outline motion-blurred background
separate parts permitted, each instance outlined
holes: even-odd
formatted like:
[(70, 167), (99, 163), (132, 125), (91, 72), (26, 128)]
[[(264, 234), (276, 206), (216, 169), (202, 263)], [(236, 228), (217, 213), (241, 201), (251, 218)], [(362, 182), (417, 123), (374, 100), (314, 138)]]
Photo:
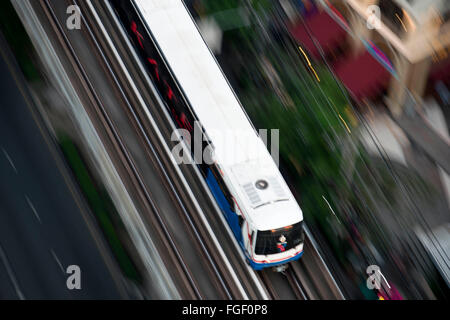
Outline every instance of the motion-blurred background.
[[(184, 0), (202, 34), (257, 129), (280, 129), (280, 170), (297, 198), (330, 272), (347, 299), (448, 299), (450, 280), (450, 147), (449, 129), (450, 119), (450, 1), (441, 0)], [(80, 125), (87, 116), (104, 125), (95, 111), (80, 112), (82, 104), (104, 104), (132, 158), (145, 183), (155, 188), (161, 178), (149, 169), (148, 150), (137, 144), (144, 140), (141, 135), (134, 136), (124, 123), (133, 117), (127, 112), (119, 111), (123, 104), (117, 89), (108, 89), (112, 78), (101, 75), (108, 70), (106, 62), (98, 68), (90, 55), (96, 48), (84, 33), (58, 31), (67, 37), (52, 35), (56, 22), (45, 24), (41, 21), (52, 21), (50, 8), (54, 8), (54, 20), (65, 20), (65, 8), (73, 1), (38, 1), (27, 7), (28, 1), (2, 1), (0, 12), (3, 58), (14, 55), (31, 97), (42, 116), (42, 126), (47, 126), (68, 172), (77, 185), (86, 210), (90, 212), (103, 244), (98, 248), (84, 236), (85, 245), (74, 239), (87, 230), (75, 212), (70, 223), (60, 224), (69, 214), (51, 223), (57, 232), (46, 230), (37, 232), (43, 244), (56, 243), (60, 245), (57, 261), (85, 260), (92, 270), (88, 276), (105, 284), (94, 288), (81, 298), (121, 297), (174, 298), (196, 296), (193, 284), (210, 288), (218, 285), (208, 278), (196, 254), (182, 259), (178, 256), (194, 250), (194, 236), (178, 225), (190, 219), (168, 215), (175, 200), (162, 191), (150, 191), (150, 196), (137, 187), (141, 181), (121, 177), (133, 167), (131, 163), (114, 171), (111, 164), (123, 160), (116, 151), (123, 146), (96, 144), (106, 136), (116, 136), (113, 130), (99, 130), (99, 137), (90, 133), (92, 128)], [(24, 286), (25, 297), (78, 298), (52, 288), (40, 289), (52, 275), (41, 257), (53, 260), (58, 249), (34, 248), (36, 228), (21, 229), (27, 223), (7, 218), (0, 227), (0, 253), (8, 263), (0, 267), (13, 270), (16, 258), (18, 285)], [(2, 113), (3, 142), (1, 215), (12, 212), (17, 201), (10, 194), (26, 191), (10, 188), (14, 178), (8, 158), (22, 158), (23, 166), (31, 168), (30, 172), (44, 172), (50, 160), (38, 158), (38, 143), (29, 143), (31, 149), (22, 154), (16, 146), (23, 147), (37, 131), (28, 132), (31, 125), (24, 124), (26, 111), (13, 107), (26, 103), (2, 97)], [(71, 71), (66, 78), (54, 76), (59, 72), (51, 54), (78, 56), (99, 97), (83, 94), (79, 100), (63, 84), (72, 80), (75, 93), (87, 86), (78, 72)], [(48, 174), (42, 174), (32, 189), (47, 191), (33, 207), (39, 212), (68, 211), (69, 201), (53, 206), (63, 191), (57, 181), (39, 187)], [(166, 213), (166, 228), (172, 230), (174, 245), (167, 235), (156, 241), (162, 232), (154, 226), (163, 224), (159, 218), (142, 219), (133, 212), (159, 211)], [(377, 265), (382, 273), (382, 287), (376, 291), (367, 286), (367, 267)], [(185, 275), (166, 280), (166, 274), (185, 269), (185, 263), (191, 267), (194, 280)], [(179, 294), (174, 289), (180, 283), (191, 283), (193, 293)], [(3, 71), (4, 97), (13, 91), (6, 86), (14, 77)], [(4, 285), (0, 297), (11, 298), (14, 288)], [(64, 40), (73, 45), (72, 51), (59, 48), (55, 44)], [(93, 0), (98, 11), (107, 16), (106, 4)], [(32, 278), (24, 266), (39, 262)], [(138, 228), (141, 224), (151, 231), (153, 243)], [(113, 290), (105, 268), (115, 280), (124, 277)], [(205, 289), (203, 297), (222, 298), (220, 294)], [(61, 58), (61, 66), (74, 66), (75, 60)], [(25, 14), (29, 8), (36, 10), (36, 21)], [(175, 267), (167, 271), (167, 261), (178, 261)], [(139, 190), (126, 195), (122, 186)], [(14, 257), (12, 253), (24, 249), (24, 257)], [(35, 281), (32, 288), (26, 288), (26, 280)], [(118, 158), (103, 156), (106, 149)], [(153, 287), (142, 295), (141, 286)], [(80, 246), (97, 253), (82, 253)], [(51, 41), (47, 43), (42, 36), (46, 31)], [(42, 253), (33, 260), (33, 249)], [(84, 11), (87, 2), (77, 1)], [(141, 83), (145, 77), (132, 76)], [(52, 42), (56, 49), (46, 51)], [(91, 15), (85, 15), (92, 26)], [(314, 267), (308, 276), (314, 278)]]
[[(320, 239), (339, 266), (336, 270), (345, 283), (352, 287), (355, 297), (371, 297), (375, 292), (367, 290), (365, 266), (378, 264), (392, 287), (384, 294), (413, 298), (441, 296), (449, 284), (450, 160), (449, 138), (450, 30), (450, 2), (442, 0), (338, 0), (334, 1), (292, 0), (216, 1), (198, 0), (188, 2), (205, 38), (257, 127), (280, 129), (280, 152), (284, 172), (294, 186), (307, 220), (321, 235)], [(379, 23), (371, 16), (379, 13)]]

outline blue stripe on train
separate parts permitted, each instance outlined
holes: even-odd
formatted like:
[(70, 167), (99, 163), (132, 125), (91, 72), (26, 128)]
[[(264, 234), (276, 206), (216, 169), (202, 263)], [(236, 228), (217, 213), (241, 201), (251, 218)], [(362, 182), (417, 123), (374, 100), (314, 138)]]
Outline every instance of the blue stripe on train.
[(237, 214), (233, 211), (223, 193), (211, 170), (208, 167), (207, 172), (206, 181), (224, 215), (234, 234), (236, 238), (242, 247), (243, 245), (242, 234)]
[(253, 269), (258, 270), (262, 270), (260, 269), (276, 266), (282, 264), (288, 263), (300, 259), (300, 258), (303, 254), (303, 251), (302, 251), (295, 256), (290, 258), (283, 261), (276, 262), (272, 263), (258, 263), (254, 261), (249, 259), (249, 263)]

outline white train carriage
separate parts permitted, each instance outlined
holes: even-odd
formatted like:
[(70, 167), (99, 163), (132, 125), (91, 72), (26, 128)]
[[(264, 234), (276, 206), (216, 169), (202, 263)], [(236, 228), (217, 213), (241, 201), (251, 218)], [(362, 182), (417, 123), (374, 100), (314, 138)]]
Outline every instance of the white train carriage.
[(202, 164), (201, 168), (207, 182), (248, 261), (255, 270), (271, 266), (278, 266), (300, 258), (303, 252), (303, 217), (302, 212), (263, 142), (259, 137), (223, 74), (214, 57), (203, 40), (189, 12), (181, 0), (135, 0), (130, 3), (137, 15), (123, 1), (111, 0), (130, 36), (146, 62), (153, 79), (161, 92), (178, 127), (190, 130), (195, 127), (194, 121), (198, 121), (208, 137), (214, 152), (214, 163), (209, 165)]

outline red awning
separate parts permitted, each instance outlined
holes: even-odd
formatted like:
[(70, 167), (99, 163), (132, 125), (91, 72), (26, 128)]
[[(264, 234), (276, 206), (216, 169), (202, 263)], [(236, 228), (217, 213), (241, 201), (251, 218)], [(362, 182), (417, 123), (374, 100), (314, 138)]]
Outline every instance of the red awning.
[[(334, 21), (332, 17), (324, 11), (322, 11), (307, 18), (305, 22), (312, 36), (314, 36), (324, 51), (326, 53), (333, 49), (345, 40), (346, 32), (338, 23)], [(309, 35), (304, 25), (300, 20), (298, 22), (290, 26), (289, 30), (292, 36), (315, 57), (319, 59), (320, 55), (319, 52)]]
[(337, 76), (355, 99), (360, 100), (365, 97), (368, 98), (373, 98), (389, 85), (390, 74), (368, 51), (364, 51), (365, 52), (356, 57), (351, 57), (336, 64), (334, 67), (335, 72)]

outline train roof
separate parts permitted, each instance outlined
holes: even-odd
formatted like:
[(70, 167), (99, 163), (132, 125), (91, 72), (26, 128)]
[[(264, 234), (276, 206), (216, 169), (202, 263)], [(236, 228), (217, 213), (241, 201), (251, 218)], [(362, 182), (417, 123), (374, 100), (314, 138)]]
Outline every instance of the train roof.
[[(222, 72), (199, 32), (188, 11), (180, 0), (155, 1), (149, 0), (134, 0), (138, 7), (172, 71), (205, 130), (213, 142), (216, 152), (216, 159), (223, 167), (226, 163), (231, 165), (260, 156), (257, 152), (245, 152), (251, 147), (258, 150), (261, 145), (265, 146), (255, 133), (253, 127), (245, 114)], [(241, 157), (242, 151), (244, 151), (245, 157)], [(231, 151), (234, 156), (230, 156)]]
[[(242, 201), (246, 201), (254, 224), (263, 227), (267, 226), (270, 219), (260, 213), (264, 211), (267, 203), (277, 204), (283, 208), (283, 214), (279, 216), (275, 215), (280, 223), (287, 225), (287, 221), (299, 222), (302, 218), (301, 211), (262, 140), (258, 137), (253, 126), (245, 113), (211, 52), (208, 48), (187, 9), (181, 0), (134, 0), (153, 36), (184, 93), (210, 139), (214, 147), (214, 158), (234, 186), (240, 185), (237, 191)], [(255, 199), (249, 196), (249, 184), (254, 184), (259, 180), (264, 180), (268, 182), (270, 187), (263, 191), (257, 190), (261, 203), (254, 203)], [(295, 203), (296, 209), (285, 211), (287, 207), (286, 201)], [(270, 228), (274, 228), (272, 223)]]
[(231, 174), (227, 176), (232, 182), (235, 187), (234, 189), (243, 203), (245, 203), (247, 211), (253, 223), (258, 230), (265, 230), (281, 228), (299, 222), (302, 218), (301, 210), (281, 175), (272, 160), (268, 161), (258, 159), (236, 164), (230, 168)]

